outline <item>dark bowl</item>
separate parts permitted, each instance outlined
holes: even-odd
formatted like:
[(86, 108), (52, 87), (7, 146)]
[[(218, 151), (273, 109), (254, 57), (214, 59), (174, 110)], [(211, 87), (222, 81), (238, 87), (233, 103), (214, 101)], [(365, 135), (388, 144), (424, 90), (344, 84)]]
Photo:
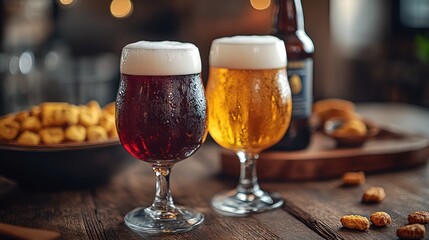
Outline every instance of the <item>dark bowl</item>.
[(354, 135), (350, 136), (337, 136), (332, 134), (332, 133), (336, 127), (340, 126), (343, 122), (343, 120), (339, 119), (334, 119), (330, 120), (327, 120), (324, 125), (322, 132), (326, 135), (332, 138), (336, 141), (337, 147), (359, 147), (363, 146), (363, 144), (374, 137), (378, 134), (380, 130), (378, 126), (375, 124), (367, 120), (363, 120), (364, 123), (367, 130), (365, 135), (357, 136)]
[(27, 188), (44, 189), (67, 189), (92, 187), (106, 182), (128, 164), (133, 161), (131, 156), (124, 150), (119, 141), (115, 139), (101, 142), (70, 143), (51, 145), (30, 146), (14, 145), (0, 145), (0, 174), (16, 182), (23, 187)]

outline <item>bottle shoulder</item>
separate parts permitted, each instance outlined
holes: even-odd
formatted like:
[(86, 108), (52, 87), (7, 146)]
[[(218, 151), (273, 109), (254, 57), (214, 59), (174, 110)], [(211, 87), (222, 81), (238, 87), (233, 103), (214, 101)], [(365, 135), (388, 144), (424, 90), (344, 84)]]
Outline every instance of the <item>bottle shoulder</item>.
[(302, 41), (305, 48), (306, 48), (306, 52), (309, 52), (314, 53), (314, 45), (312, 40), (307, 34), (305, 31), (297, 31), (297, 34), (296, 34), (301, 41)]
[(277, 33), (276, 36), (281, 39), (285, 42), (285, 45), (289, 60), (290, 59), (301, 59), (305, 58), (312, 57), (314, 53), (314, 46), (313, 42), (309, 36), (303, 31), (295, 31), (297, 32), (287, 33)]

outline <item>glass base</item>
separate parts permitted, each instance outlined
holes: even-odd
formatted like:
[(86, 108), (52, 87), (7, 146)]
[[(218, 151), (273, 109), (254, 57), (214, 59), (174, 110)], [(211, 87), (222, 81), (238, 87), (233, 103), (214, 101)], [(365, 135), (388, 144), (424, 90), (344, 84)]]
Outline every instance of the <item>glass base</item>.
[(232, 216), (245, 216), (251, 214), (251, 213), (262, 212), (277, 208), (283, 205), (284, 202), (280, 194), (276, 193), (270, 193), (260, 190), (254, 194), (249, 194), (239, 193), (236, 191), (223, 192), (216, 195), (212, 198), (211, 203), (214, 209), (219, 213), (223, 215)]
[(138, 233), (169, 233), (184, 232), (189, 231), (195, 228), (201, 224), (204, 220), (204, 215), (191, 209), (176, 206), (176, 207), (168, 212), (164, 211), (154, 210), (150, 208), (137, 208), (129, 212), (124, 218), (125, 224), (132, 230)]

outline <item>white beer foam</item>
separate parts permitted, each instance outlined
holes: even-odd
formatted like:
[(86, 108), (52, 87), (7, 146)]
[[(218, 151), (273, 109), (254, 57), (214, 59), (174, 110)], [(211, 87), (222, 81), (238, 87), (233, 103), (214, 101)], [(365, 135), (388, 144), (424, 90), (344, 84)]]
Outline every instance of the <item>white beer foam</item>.
[(126, 45), (122, 50), (120, 65), (120, 72), (124, 74), (135, 75), (145, 75), (156, 76), (196, 74), (201, 72), (201, 61), (199, 51), (195, 44), (170, 41), (160, 41), (158, 42), (142, 41), (137, 42)]
[(286, 52), (284, 42), (276, 37), (267, 35), (259, 36), (254, 35), (252, 36), (241, 36), (227, 37), (215, 39), (212, 43), (210, 51), (210, 67), (219, 67), (237, 69), (267, 69), (282, 68), (286, 66), (287, 62)]

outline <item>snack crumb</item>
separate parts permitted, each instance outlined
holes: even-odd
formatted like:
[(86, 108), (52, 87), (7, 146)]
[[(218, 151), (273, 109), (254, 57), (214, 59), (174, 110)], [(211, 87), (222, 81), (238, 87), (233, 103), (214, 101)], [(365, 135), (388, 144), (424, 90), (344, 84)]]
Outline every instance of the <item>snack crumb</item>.
[(370, 225), (369, 220), (365, 217), (358, 215), (346, 215), (342, 217), (341, 217), (340, 221), (343, 227), (350, 229), (356, 229), (354, 230), (364, 231), (368, 230)]
[(362, 202), (369, 203), (378, 203), (384, 200), (385, 196), (385, 192), (383, 188), (379, 187), (369, 187), (371, 188), (367, 189), (363, 195), (362, 200)]
[(361, 172), (347, 172), (343, 174), (342, 179), (344, 185), (351, 186), (356, 185), (360, 185), (365, 183), (365, 176), (364, 172), (360, 171)]
[(392, 220), (391, 219), (390, 215), (385, 212), (375, 212), (370, 216), (370, 220), (375, 226), (379, 227), (383, 227), (386, 226), (386, 225), (391, 223)]
[(419, 224), (414, 224), (410, 225), (406, 225), (401, 227), (397, 229), (396, 234), (400, 239), (420, 239), (424, 238), (425, 234), (425, 228), (423, 225)]
[(417, 212), (410, 213), (408, 216), (407, 221), (408, 219), (409, 224), (416, 224), (414, 223), (424, 224), (429, 223), (429, 212), (423, 211), (415, 211)]

